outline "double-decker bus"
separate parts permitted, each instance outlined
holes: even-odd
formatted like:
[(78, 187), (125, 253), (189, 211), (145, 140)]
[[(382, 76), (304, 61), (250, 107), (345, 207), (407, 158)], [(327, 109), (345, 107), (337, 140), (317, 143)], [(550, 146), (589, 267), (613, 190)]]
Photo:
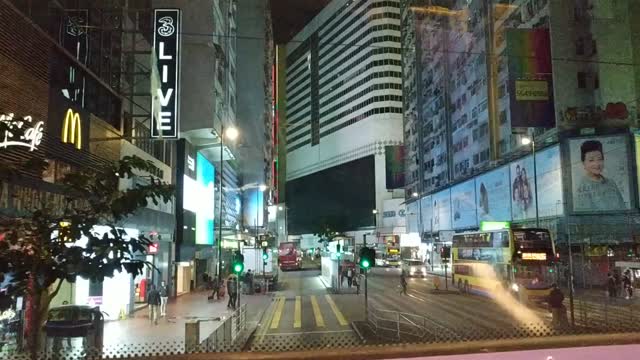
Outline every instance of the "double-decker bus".
[(522, 301), (533, 303), (541, 303), (545, 301), (551, 290), (551, 286), (556, 279), (554, 268), (555, 264), (555, 250), (553, 242), (547, 229), (529, 228), (463, 233), (453, 235), (452, 252), (454, 281), (459, 289), (464, 293), (470, 292), (492, 297), (502, 290), (510, 291)]
[(288, 270), (300, 270), (302, 265), (302, 260), (301, 253), (298, 248), (298, 243), (292, 242), (283, 242), (279, 244), (278, 255), (278, 264), (281, 270), (285, 271)]

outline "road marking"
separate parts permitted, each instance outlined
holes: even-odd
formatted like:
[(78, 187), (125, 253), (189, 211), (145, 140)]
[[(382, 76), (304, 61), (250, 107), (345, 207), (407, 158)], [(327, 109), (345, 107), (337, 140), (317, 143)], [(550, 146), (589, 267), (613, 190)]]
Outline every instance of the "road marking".
[(344, 333), (353, 333), (353, 330), (327, 330), (325, 331), (304, 331), (300, 332), (280, 333), (275, 333), (267, 334), (264, 336), (293, 336), (307, 334), (323, 334)]
[(324, 320), (320, 311), (320, 309), (315, 295), (311, 295), (310, 297), (313, 311), (317, 327), (324, 327), (325, 325)]
[(260, 325), (257, 337), (257, 342), (261, 342), (268, 330), (273, 317), (278, 298), (274, 297), (271, 302), (260, 324)]
[(285, 298), (283, 297), (278, 297), (277, 302), (276, 308), (271, 324), (270, 328), (273, 329), (277, 329), (279, 326), (280, 321), (285, 302)]
[(326, 294), (325, 297), (330, 306), (338, 321), (342, 326), (346, 326), (349, 324), (348, 323), (334, 302), (330, 295)]
[(301, 296), (296, 296), (295, 303), (294, 322), (294, 328), (300, 328), (301, 326)]

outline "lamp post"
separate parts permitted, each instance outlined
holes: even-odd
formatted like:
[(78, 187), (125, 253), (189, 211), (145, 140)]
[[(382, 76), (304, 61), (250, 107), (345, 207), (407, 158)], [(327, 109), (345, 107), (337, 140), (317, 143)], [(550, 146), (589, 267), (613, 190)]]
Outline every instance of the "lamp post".
[(421, 203), (420, 194), (417, 192), (413, 192), (411, 196), (415, 199), (417, 199), (419, 206), (419, 222), (418, 220), (419, 229), (418, 231), (420, 235), (421, 241), (422, 241), (423, 226), (422, 219), (422, 207)]
[(524, 145), (531, 145), (533, 161), (534, 191), (535, 208), (536, 224), (536, 228), (539, 228), (539, 207), (538, 203), (537, 180), (537, 176), (536, 153), (536, 149), (535, 136), (532, 134), (531, 138), (527, 137), (523, 137), (520, 142)]
[(222, 272), (222, 231), (223, 219), (222, 215), (223, 201), (222, 199), (223, 195), (224, 161), (224, 141), (225, 135), (229, 140), (234, 141), (238, 137), (239, 133), (235, 127), (230, 127), (225, 132), (224, 122), (221, 120), (220, 145), (220, 193), (218, 194), (219, 198), (219, 217), (217, 250), (217, 272), (218, 284), (221, 284)]
[(373, 209), (372, 212), (374, 223), (373, 229), (374, 231), (374, 238), (377, 244), (377, 217), (378, 211), (377, 209)]

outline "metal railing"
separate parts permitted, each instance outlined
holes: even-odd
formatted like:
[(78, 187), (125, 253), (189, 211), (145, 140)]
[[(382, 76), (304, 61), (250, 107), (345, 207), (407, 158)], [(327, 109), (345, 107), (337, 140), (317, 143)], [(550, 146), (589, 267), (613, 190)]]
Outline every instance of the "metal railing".
[(228, 317), (221, 319), (222, 323), (204, 340), (200, 342), (199, 331), (201, 320), (197, 320), (185, 325), (185, 350), (187, 353), (194, 352), (211, 352), (224, 350), (229, 352), (234, 346), (239, 343), (239, 338), (247, 328), (247, 304), (243, 304)]
[(383, 310), (371, 307), (370, 306), (367, 320), (373, 332), (377, 336), (394, 336), (398, 339), (414, 339), (418, 340), (429, 336), (431, 333), (428, 328), (434, 325), (433, 321), (423, 316), (419, 315), (387, 310)]

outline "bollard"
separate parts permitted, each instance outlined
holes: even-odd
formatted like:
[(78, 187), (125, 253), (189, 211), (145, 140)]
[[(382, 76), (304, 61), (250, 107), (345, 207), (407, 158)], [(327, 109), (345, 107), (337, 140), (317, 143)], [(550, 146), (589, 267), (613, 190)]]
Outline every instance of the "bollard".
[(199, 331), (199, 326), (200, 328), (199, 320), (192, 320), (185, 323), (185, 352), (188, 353), (196, 352), (199, 347), (199, 338), (200, 340)]

